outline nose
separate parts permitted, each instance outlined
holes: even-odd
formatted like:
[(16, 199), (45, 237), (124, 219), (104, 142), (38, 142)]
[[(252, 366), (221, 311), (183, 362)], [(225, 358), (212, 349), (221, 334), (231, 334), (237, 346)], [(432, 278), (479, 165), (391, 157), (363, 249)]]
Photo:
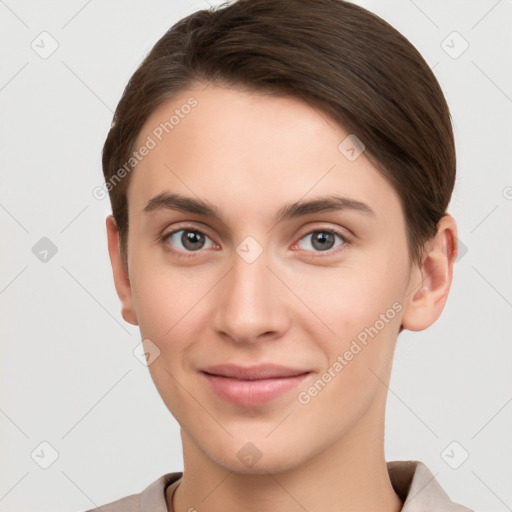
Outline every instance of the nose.
[(215, 297), (214, 328), (218, 335), (239, 343), (253, 343), (259, 341), (277, 338), (283, 335), (289, 327), (291, 316), (289, 298), (286, 294), (286, 288), (270, 267), (264, 251), (255, 262), (249, 263), (237, 254), (234, 254), (231, 270), (224, 277), (221, 286), (217, 287), (218, 292)]

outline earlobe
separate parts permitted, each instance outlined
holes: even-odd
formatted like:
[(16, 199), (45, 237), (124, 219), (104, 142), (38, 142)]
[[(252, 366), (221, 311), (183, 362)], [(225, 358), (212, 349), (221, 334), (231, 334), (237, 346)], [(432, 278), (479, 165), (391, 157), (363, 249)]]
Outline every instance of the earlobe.
[(440, 316), (444, 308), (452, 282), (453, 268), (457, 253), (457, 229), (455, 221), (451, 215), (446, 214), (439, 222), (437, 232), (434, 238), (428, 242), (424, 255), (420, 264), (414, 266), (409, 283), (402, 320), (403, 328), (414, 331), (424, 330), (434, 323)]
[(113, 216), (109, 215), (106, 219), (106, 225), (108, 244), (108, 248), (116, 291), (121, 302), (121, 310), (123, 319), (127, 322), (133, 325), (138, 325), (137, 317), (133, 306), (132, 293), (128, 270), (123, 261), (120, 249), (120, 243), (119, 234), (116, 222)]

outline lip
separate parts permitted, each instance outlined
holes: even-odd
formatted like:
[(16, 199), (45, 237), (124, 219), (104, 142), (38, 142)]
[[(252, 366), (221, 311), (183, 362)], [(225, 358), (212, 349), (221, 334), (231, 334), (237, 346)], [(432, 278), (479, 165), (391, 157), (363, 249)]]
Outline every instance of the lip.
[(200, 370), (206, 373), (220, 376), (234, 378), (242, 380), (253, 380), (279, 378), (292, 377), (309, 372), (311, 370), (293, 368), (269, 363), (250, 366), (244, 366), (232, 364), (224, 364), (207, 367)]
[(209, 384), (212, 390), (220, 397), (234, 404), (246, 407), (251, 407), (264, 404), (293, 389), (309, 375), (310, 371), (269, 364), (247, 367), (226, 364), (214, 366), (201, 370), (201, 374)]

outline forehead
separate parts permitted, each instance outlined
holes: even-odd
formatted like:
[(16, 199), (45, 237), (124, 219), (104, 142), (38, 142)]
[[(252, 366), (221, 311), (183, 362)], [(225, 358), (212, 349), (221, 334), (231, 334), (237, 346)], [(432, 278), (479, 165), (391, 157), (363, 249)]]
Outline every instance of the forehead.
[(304, 197), (329, 192), (352, 195), (354, 199), (366, 199), (370, 196), (377, 210), (390, 201), (398, 202), (398, 198), (386, 179), (372, 166), (363, 153), (357, 159), (350, 159), (341, 151), (351, 144), (351, 135), (323, 112), (294, 97), (265, 95), (236, 89), (210, 85), (187, 90), (163, 104), (152, 113), (139, 134), (135, 147), (151, 146), (132, 172), (128, 195), (130, 205), (140, 212), (151, 198), (165, 190), (206, 198), (215, 203), (238, 197), (239, 208), (255, 205), (262, 199), (261, 209), (268, 208), (270, 202), (278, 204)]

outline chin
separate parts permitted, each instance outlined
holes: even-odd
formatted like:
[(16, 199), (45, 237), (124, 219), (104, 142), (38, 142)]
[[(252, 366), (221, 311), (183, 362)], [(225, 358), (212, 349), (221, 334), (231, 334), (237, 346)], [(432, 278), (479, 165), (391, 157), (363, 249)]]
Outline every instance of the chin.
[[(228, 471), (240, 474), (251, 475), (267, 475), (268, 473), (275, 474), (293, 469), (301, 464), (302, 460), (296, 450), (289, 446), (274, 446), (267, 440), (265, 447), (260, 446), (263, 442), (258, 445), (258, 440), (254, 443), (248, 442), (222, 450), (221, 453), (215, 453), (218, 449), (218, 445), (214, 451), (204, 450), (214, 462)], [(228, 455), (233, 453), (233, 457)]]

